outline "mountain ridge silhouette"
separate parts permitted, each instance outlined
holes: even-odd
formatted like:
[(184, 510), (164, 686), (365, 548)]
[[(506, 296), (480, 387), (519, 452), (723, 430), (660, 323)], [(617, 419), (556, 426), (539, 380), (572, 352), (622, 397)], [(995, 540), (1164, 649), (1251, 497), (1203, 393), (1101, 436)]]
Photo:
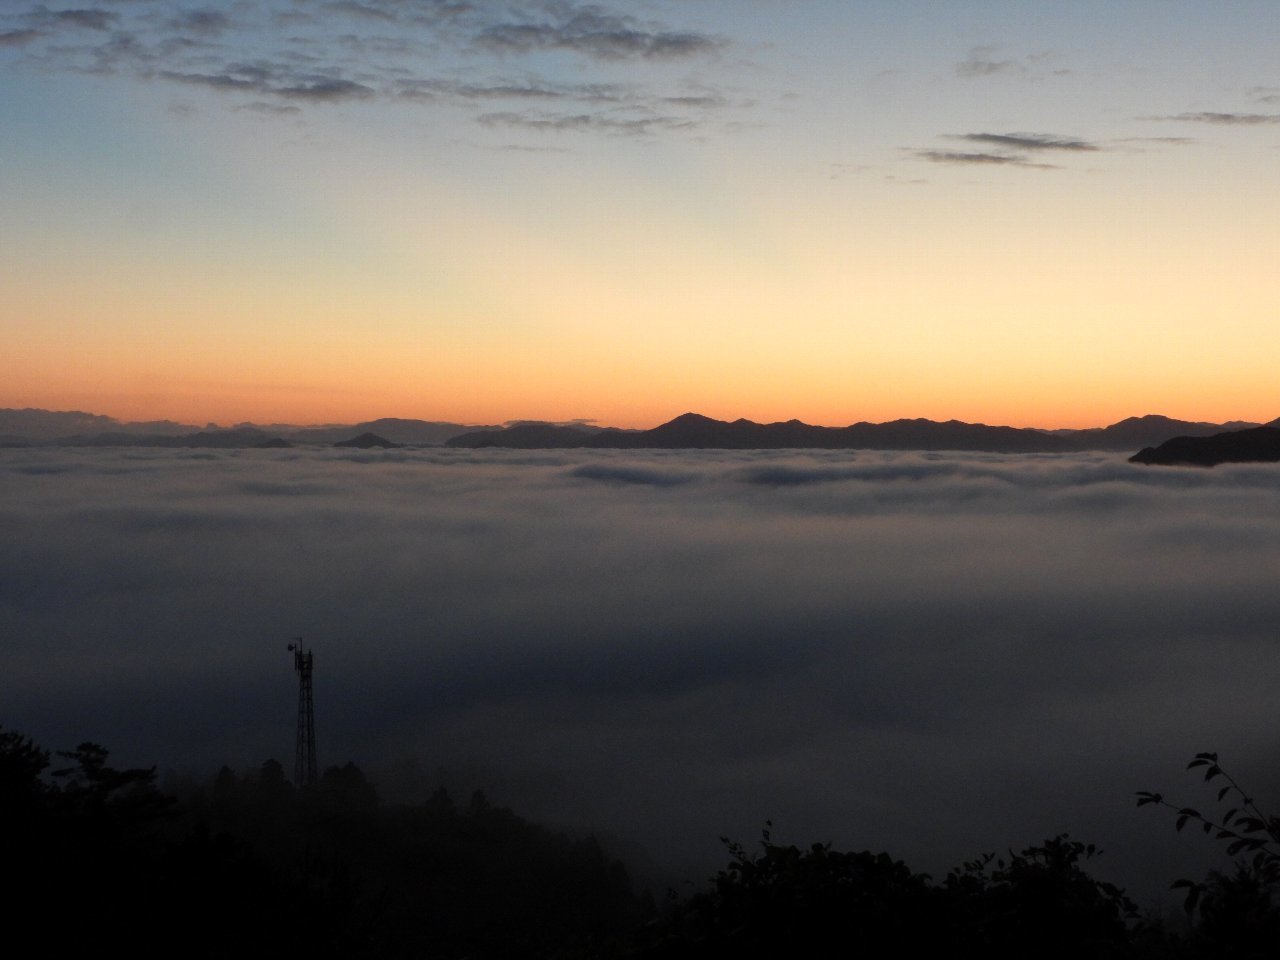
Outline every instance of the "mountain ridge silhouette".
[(231, 427), (185, 425), (169, 420), (130, 422), (84, 411), (0, 408), (0, 446), (125, 446), (254, 448), (278, 439), (291, 443), (329, 445), (368, 433), (398, 445), (528, 449), (824, 449), (945, 450), (1017, 453), (1045, 453), (1090, 450), (1130, 451), (1156, 447), (1177, 437), (1204, 437), (1260, 427), (1251, 421), (1206, 422), (1180, 420), (1157, 414), (1129, 417), (1104, 427), (1077, 429), (1044, 429), (908, 417), (877, 423), (862, 420), (846, 426), (813, 426), (795, 418), (763, 424), (743, 418), (727, 422), (689, 411), (648, 430), (602, 427), (588, 421), (554, 422), (513, 420), (504, 425), (473, 425), (405, 418), (383, 418), (351, 424), (298, 425), (241, 423)]

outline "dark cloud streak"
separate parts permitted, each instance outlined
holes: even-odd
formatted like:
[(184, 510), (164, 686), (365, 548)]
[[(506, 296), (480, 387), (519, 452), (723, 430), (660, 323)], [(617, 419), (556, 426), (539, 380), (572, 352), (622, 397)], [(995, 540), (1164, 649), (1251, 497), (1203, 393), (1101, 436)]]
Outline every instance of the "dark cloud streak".
[(39, 20), (48, 21), (60, 25), (66, 25), (96, 31), (107, 31), (120, 20), (119, 15), (113, 12), (97, 9), (73, 9), (53, 11), (41, 6), (33, 15)]
[(511, 100), (520, 101), (545, 100), (549, 101), (570, 100), (579, 102), (616, 104), (638, 99), (635, 93), (617, 85), (599, 84), (566, 85), (531, 81), (516, 82), (500, 81), (485, 84), (469, 83), (436, 79), (409, 79), (396, 84), (396, 96), (414, 100), (456, 99), (461, 100)]
[(1280, 114), (1267, 114), (1257, 113), (1201, 111), (1154, 117), (1149, 119), (1165, 121), (1186, 122), (1230, 126), (1254, 126), (1280, 123)]
[(11, 46), (24, 46), (44, 36), (40, 31), (32, 29), (18, 29), (0, 32), (0, 47)]
[(1058, 169), (1055, 165), (1033, 162), (1022, 156), (998, 153), (931, 150), (916, 150), (912, 152), (916, 158), (939, 164), (987, 166), (1012, 166), (1043, 169)]
[(212, 9), (197, 9), (184, 12), (170, 21), (170, 27), (180, 32), (191, 32), (203, 35), (214, 36), (220, 35), (232, 27), (232, 21), (224, 12)]
[(969, 133), (958, 135), (952, 135), (951, 138), (1012, 150), (1025, 151), (1054, 151), (1087, 152), (1101, 149), (1098, 145), (1082, 139), (1058, 136), (1053, 134), (1021, 133), (998, 134), (990, 133)]
[(1031, 160), (1028, 154), (1049, 152), (1072, 153), (1097, 152), (1103, 147), (1084, 139), (1044, 133), (1002, 133), (978, 132), (973, 133), (944, 135), (946, 139), (962, 141), (996, 149), (968, 151), (925, 149), (915, 149), (908, 152), (916, 159), (946, 165), (999, 167), (1006, 166), (1040, 169), (1061, 169), (1058, 165)]
[(376, 94), (372, 88), (345, 78), (311, 75), (279, 77), (273, 68), (253, 65), (232, 68), (229, 72), (217, 74), (185, 74), (162, 72), (158, 75), (165, 80), (222, 91), (279, 97), (283, 99), (313, 102), (336, 102), (371, 98)]
[(312, 102), (334, 102), (372, 98), (375, 94), (374, 90), (362, 84), (346, 79), (330, 77), (317, 77), (270, 91), (274, 95), (288, 99), (294, 99)]
[(538, 50), (566, 50), (589, 57), (605, 60), (641, 58), (656, 59), (673, 59), (704, 55), (724, 46), (722, 41), (704, 34), (647, 29), (631, 17), (606, 12), (598, 7), (559, 5), (551, 10), (560, 14), (548, 22), (510, 22), (494, 24), (483, 29), (476, 38), (478, 44), (505, 52), (526, 53)]
[(478, 118), (479, 122), (487, 126), (516, 128), (555, 133), (590, 131), (633, 136), (644, 136), (665, 131), (687, 130), (695, 127), (695, 122), (686, 118), (663, 115), (645, 116), (619, 116), (595, 113), (559, 114), (541, 114), (512, 112), (508, 111), (481, 114)]
[(326, 10), (359, 18), (391, 23), (396, 22), (398, 18), (395, 12), (385, 6), (368, 3), (361, 3), (356, 0), (333, 0), (325, 5)]

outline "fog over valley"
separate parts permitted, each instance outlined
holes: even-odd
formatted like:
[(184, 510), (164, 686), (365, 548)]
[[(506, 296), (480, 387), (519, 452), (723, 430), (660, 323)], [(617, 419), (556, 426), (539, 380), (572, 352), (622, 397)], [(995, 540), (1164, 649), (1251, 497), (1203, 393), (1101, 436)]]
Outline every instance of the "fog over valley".
[(1159, 789), (1194, 806), (1211, 795), (1182, 769), (1195, 751), (1214, 749), (1259, 798), (1280, 798), (1274, 707), (1280, 676), (1275, 627), (1280, 620), (1280, 465), (1223, 465), (1211, 470), (1141, 468), (1112, 453), (998, 455), (847, 451), (530, 451), (427, 448), (367, 452), (311, 447), (279, 450), (37, 448), (0, 450), (0, 632), (5, 639), (2, 724), (57, 748), (96, 738), (122, 762), (206, 772), (292, 757), (296, 683), (285, 644), (298, 635), (315, 651), (317, 734), (322, 764), (357, 760), (389, 798), (419, 799), (445, 779), (550, 824), (641, 845), (657, 873), (700, 881), (723, 861), (720, 835), (751, 841), (768, 817), (779, 839), (883, 850), (936, 874), (986, 850), (1030, 844), (1065, 830), (1107, 851), (1096, 871), (1151, 899), (1173, 879), (1223, 862), (1210, 837), (1175, 835), (1167, 818), (1133, 807), (1134, 790)]

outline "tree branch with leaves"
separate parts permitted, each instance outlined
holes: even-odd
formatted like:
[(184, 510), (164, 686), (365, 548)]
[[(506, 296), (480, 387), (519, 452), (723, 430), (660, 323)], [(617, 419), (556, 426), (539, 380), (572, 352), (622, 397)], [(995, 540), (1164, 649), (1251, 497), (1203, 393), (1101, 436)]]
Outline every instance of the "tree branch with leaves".
[[(1220, 765), (1217, 752), (1201, 752), (1187, 766), (1188, 770), (1204, 769), (1204, 782), (1220, 781), (1224, 784), (1217, 789), (1217, 803), (1232, 805), (1219, 816), (1205, 815), (1195, 808), (1176, 805), (1159, 792), (1137, 791), (1137, 806), (1153, 805), (1166, 807), (1176, 812), (1175, 827), (1180, 833), (1190, 822), (1199, 825), (1205, 834), (1225, 843), (1227, 856), (1249, 855), (1248, 864), (1261, 882), (1268, 885), (1280, 882), (1280, 819), (1265, 813), (1232, 775)], [(1171, 887), (1188, 890), (1184, 906), (1188, 913), (1193, 911), (1206, 889), (1207, 885), (1180, 878)]]

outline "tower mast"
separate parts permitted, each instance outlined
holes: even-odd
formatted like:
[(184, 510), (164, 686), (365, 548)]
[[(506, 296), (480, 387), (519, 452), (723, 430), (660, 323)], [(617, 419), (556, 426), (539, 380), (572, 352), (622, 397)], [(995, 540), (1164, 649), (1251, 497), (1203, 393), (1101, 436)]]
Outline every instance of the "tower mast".
[(294, 784), (299, 788), (315, 785), (317, 777), (317, 767), (312, 686), (313, 654), (310, 650), (304, 652), (301, 643), (302, 638), (298, 637), (287, 648), (294, 653), (294, 666), (299, 678), (299, 689), (296, 738)]

